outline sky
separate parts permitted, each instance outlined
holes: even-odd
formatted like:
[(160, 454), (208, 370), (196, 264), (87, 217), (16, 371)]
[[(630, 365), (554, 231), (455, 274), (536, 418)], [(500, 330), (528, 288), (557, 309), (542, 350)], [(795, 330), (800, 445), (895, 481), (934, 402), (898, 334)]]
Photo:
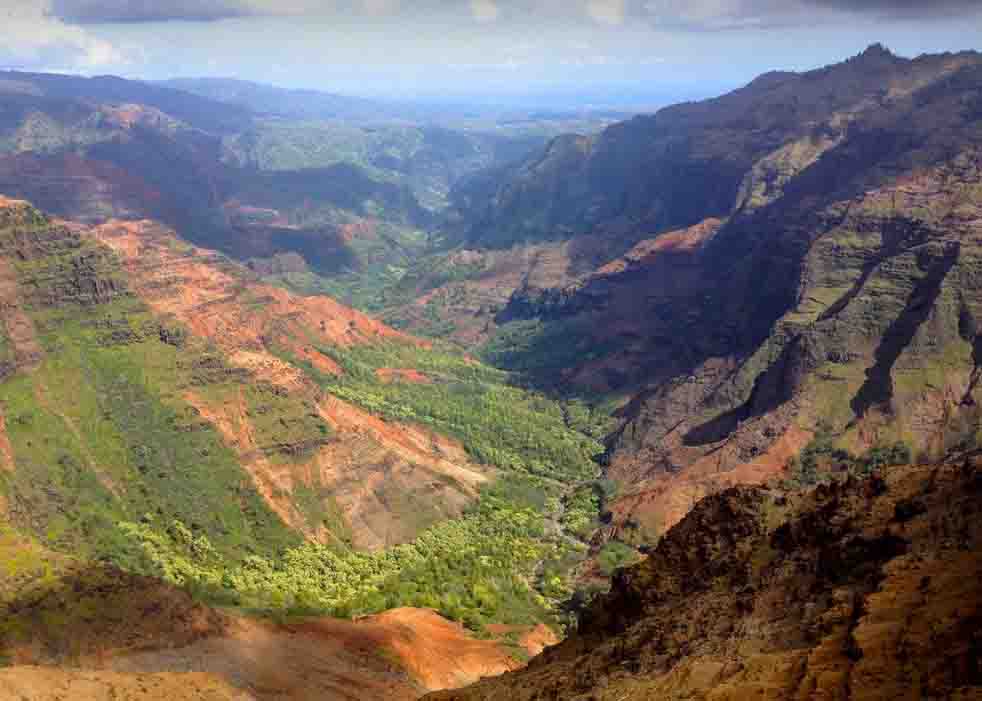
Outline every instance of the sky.
[(768, 70), (805, 70), (841, 60), (878, 41), (900, 55), (982, 48), (982, 0), (0, 0), (0, 67), (157, 79), (198, 76), (231, 77), (294, 87), (371, 96), (465, 99), (502, 99), (532, 95), (629, 97), (637, 100), (699, 96), (739, 85)]

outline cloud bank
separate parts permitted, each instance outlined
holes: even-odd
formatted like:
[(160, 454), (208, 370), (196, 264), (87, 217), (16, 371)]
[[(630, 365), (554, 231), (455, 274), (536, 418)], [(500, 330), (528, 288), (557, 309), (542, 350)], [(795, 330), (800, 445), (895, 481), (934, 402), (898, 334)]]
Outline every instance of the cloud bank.
[(553, 0), (414, 0), (410, 3), (395, 0), (52, 0), (51, 13), (64, 22), (79, 24), (179, 21), (212, 21), (253, 16), (280, 16), (303, 15), (320, 16), (360, 14), (371, 17), (428, 15), (439, 14), (464, 17), (483, 23), (512, 19), (519, 20), (537, 19), (541, 21), (577, 19), (609, 26), (618, 26), (630, 21), (648, 21), (667, 27), (700, 30), (751, 28), (785, 23), (802, 24), (842, 14), (874, 15), (880, 19), (943, 18), (956, 14), (977, 13), (982, 9), (980, 0), (568, 0), (564, 3)]
[(108, 41), (94, 36), (81, 27), (67, 23), (53, 13), (53, 8), (37, 0), (1, 0), (0, 5), (0, 64), (8, 67), (55, 70), (61, 69), (96, 70), (102, 67), (124, 65), (129, 61), (125, 53)]

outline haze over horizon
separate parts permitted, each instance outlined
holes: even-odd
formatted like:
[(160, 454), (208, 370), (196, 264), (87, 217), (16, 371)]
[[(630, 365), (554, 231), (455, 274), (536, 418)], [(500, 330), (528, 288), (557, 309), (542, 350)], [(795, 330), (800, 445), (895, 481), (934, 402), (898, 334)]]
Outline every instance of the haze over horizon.
[(615, 103), (704, 96), (734, 87), (769, 69), (803, 70), (831, 63), (859, 52), (874, 38), (903, 56), (975, 48), (982, 23), (982, 4), (973, 0), (792, 0), (578, 0), (570, 3), (557, 0), (363, 0), (172, 0), (1, 0), (0, 66), (25, 70), (121, 75), (128, 78), (227, 77), (356, 95), (468, 100), (527, 99), (585, 95)]

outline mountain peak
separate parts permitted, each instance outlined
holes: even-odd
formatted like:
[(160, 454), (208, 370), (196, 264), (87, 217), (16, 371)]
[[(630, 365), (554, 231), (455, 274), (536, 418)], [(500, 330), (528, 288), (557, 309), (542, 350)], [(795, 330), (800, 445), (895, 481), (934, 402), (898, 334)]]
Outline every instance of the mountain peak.
[(888, 59), (893, 60), (897, 58), (897, 55), (892, 52), (883, 44), (877, 41), (869, 46), (857, 57), (861, 59)]

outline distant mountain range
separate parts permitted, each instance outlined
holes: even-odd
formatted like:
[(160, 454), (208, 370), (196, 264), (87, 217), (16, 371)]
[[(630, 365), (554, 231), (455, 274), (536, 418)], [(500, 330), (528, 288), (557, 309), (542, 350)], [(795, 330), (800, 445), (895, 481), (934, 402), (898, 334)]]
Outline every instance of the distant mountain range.
[(410, 121), (432, 117), (432, 111), (407, 103), (402, 105), (376, 100), (348, 96), (313, 90), (294, 90), (275, 87), (270, 85), (233, 79), (213, 78), (180, 78), (163, 81), (158, 85), (175, 89), (227, 104), (239, 106), (259, 115), (271, 115), (304, 119), (337, 120), (351, 120), (367, 123), (390, 121), (394, 119)]
[(160, 85), (181, 90), (207, 98), (244, 107), (259, 115), (271, 115), (301, 119), (344, 120), (368, 124), (398, 120), (409, 122), (451, 125), (469, 121), (505, 121), (523, 119), (538, 121), (557, 121), (577, 118), (604, 119), (622, 119), (640, 110), (640, 106), (667, 104), (673, 100), (669, 96), (626, 99), (618, 93), (581, 91), (533, 96), (494, 98), (485, 94), (473, 99), (389, 99), (357, 97), (310, 89), (288, 89), (266, 84), (227, 78), (177, 78), (159, 82)]

